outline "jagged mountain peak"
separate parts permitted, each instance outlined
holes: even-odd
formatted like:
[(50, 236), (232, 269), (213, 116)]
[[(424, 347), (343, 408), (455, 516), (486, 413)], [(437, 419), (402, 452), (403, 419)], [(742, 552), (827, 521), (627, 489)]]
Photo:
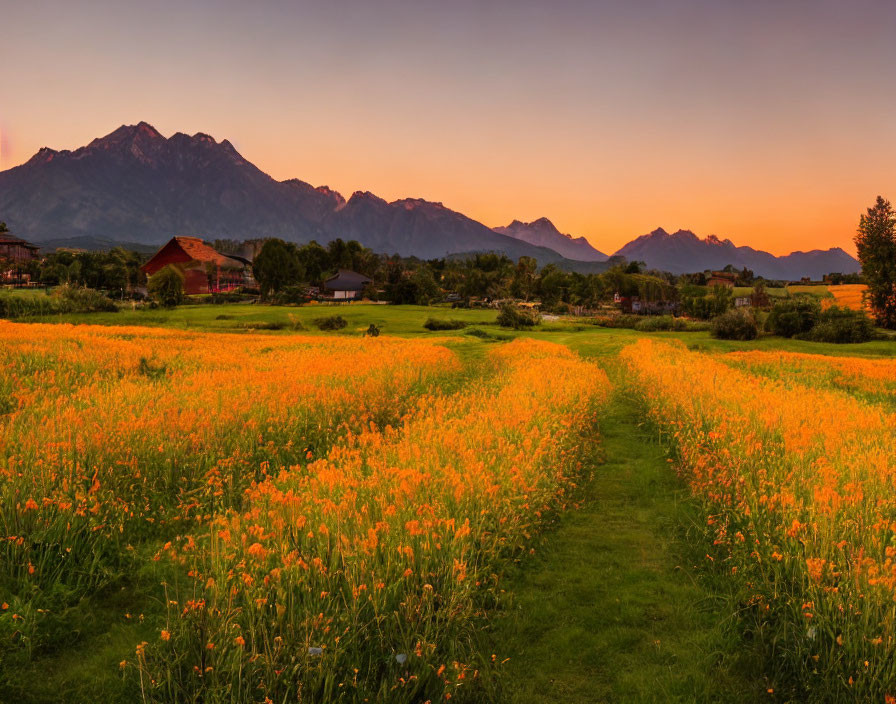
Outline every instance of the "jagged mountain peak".
[(568, 258), (583, 261), (605, 261), (608, 256), (596, 249), (583, 237), (576, 238), (568, 234), (561, 233), (548, 217), (541, 217), (528, 223), (515, 219), (507, 226), (493, 228), (494, 231), (536, 245), (550, 248), (562, 254)]
[(765, 278), (789, 280), (807, 276), (818, 280), (825, 274), (834, 272), (851, 273), (861, 270), (858, 261), (839, 248), (833, 248), (825, 251), (797, 252), (781, 257), (746, 246), (737, 246), (729, 239), (712, 234), (702, 239), (690, 230), (679, 230), (671, 235), (661, 228), (637, 238), (614, 253), (631, 261), (643, 261), (650, 268), (665, 270), (676, 274), (691, 273), (706, 270), (720, 270), (729, 264), (738, 269), (746, 268)]

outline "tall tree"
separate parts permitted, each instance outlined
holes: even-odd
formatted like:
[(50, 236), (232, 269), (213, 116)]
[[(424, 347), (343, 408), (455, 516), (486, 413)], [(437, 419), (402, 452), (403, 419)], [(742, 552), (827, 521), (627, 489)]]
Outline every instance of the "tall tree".
[(891, 329), (896, 328), (896, 214), (888, 201), (878, 195), (875, 205), (867, 210), (867, 214), (861, 215), (855, 242), (864, 277), (868, 286), (869, 301), (873, 315), (878, 325)]
[(253, 261), (253, 274), (261, 289), (262, 296), (266, 297), (278, 291), (285, 286), (298, 284), (304, 275), (302, 266), (296, 246), (279, 239), (271, 239), (266, 241)]

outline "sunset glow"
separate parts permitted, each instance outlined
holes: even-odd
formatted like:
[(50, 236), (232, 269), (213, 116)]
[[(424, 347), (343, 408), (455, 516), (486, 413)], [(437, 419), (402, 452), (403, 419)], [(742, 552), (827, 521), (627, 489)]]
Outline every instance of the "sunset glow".
[(110, 2), (77, 3), (48, 1), (3, 4), (0, 85), (0, 170), (25, 162), (42, 146), (72, 150), (123, 125), (147, 120), (164, 134), (205, 132), (230, 141), (249, 160), (277, 179), (297, 178), (344, 193), (367, 189), (389, 200), (413, 196), (441, 202), (490, 226), (548, 216), (562, 232), (584, 236), (606, 253), (657, 227), (715, 235), (777, 254), (839, 245), (851, 253), (857, 219), (878, 193), (896, 199), (892, 169), (896, 147), (891, 135), (896, 98), (891, 88), (896, 56), (892, 33), (896, 7), (884, 2), (555, 2), (331, 2)]

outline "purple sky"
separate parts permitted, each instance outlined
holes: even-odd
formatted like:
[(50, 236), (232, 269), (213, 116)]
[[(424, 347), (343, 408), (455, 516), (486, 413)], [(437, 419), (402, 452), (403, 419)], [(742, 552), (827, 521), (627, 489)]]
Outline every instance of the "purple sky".
[(606, 252), (657, 226), (720, 235), (777, 253), (837, 245), (849, 249), (859, 214), (880, 193), (892, 196), (896, 111), (896, 3), (876, 2), (405, 2), (71, 2), (0, 0), (3, 33), (0, 49), (0, 169), (26, 161), (40, 147), (75, 148), (122, 125), (147, 120), (165, 134), (202, 131), (232, 141), (244, 156), (278, 179), (294, 177), (343, 191), (370, 190), (386, 198), (418, 196), (441, 201), (491, 225), (548, 216), (565, 232), (585, 236)]

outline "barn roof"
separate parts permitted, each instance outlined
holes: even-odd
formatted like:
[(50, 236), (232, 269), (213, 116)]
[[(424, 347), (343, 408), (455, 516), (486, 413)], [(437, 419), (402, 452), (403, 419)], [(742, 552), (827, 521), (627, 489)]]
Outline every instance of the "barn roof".
[(218, 252), (212, 247), (199, 238), (193, 237), (176, 237), (173, 238), (184, 252), (190, 256), (193, 260), (214, 263), (226, 267), (242, 267), (244, 264), (238, 260)]
[(8, 232), (4, 232), (0, 234), (0, 245), (17, 245), (36, 250), (40, 247), (15, 236)]
[(337, 291), (360, 291), (368, 284), (372, 282), (372, 279), (347, 269), (340, 269), (336, 275), (324, 281), (326, 288)]
[(247, 266), (244, 262), (236, 258), (219, 253), (212, 247), (199, 238), (195, 237), (174, 237), (159, 249), (147, 263), (140, 268), (150, 275), (162, 267), (167, 262), (184, 262), (183, 259), (176, 258), (172, 260), (171, 256), (179, 250), (191, 261), (213, 264), (226, 269), (241, 269)]

